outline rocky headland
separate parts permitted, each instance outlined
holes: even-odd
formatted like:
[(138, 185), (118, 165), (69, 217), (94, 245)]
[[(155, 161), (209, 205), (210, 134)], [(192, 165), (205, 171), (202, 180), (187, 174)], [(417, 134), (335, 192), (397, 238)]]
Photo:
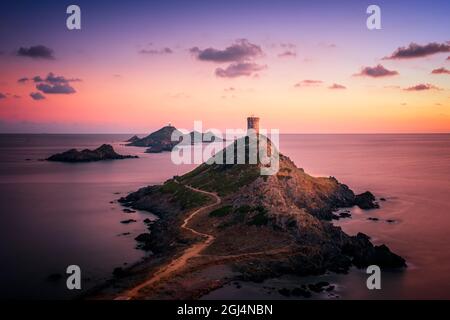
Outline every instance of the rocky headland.
[(62, 153), (55, 154), (46, 159), (47, 161), (68, 162), (89, 162), (107, 160), (118, 160), (123, 159), (138, 158), (138, 156), (128, 155), (121, 155), (115, 152), (112, 146), (107, 144), (104, 144), (95, 150), (86, 149), (79, 151), (76, 149), (71, 149)]
[[(136, 239), (142, 249), (151, 251), (153, 255), (147, 262), (129, 270), (128, 275), (114, 281), (115, 290), (108, 289), (95, 297), (100, 298), (155, 299), (177, 299), (198, 298), (210, 291), (234, 280), (257, 281), (288, 274), (304, 276), (322, 274), (326, 272), (346, 273), (353, 266), (361, 268), (374, 264), (386, 269), (406, 267), (405, 260), (394, 253), (385, 245), (374, 246), (367, 235), (360, 233), (354, 236), (348, 235), (331, 223), (335, 209), (357, 205), (363, 209), (377, 207), (374, 196), (369, 192), (359, 195), (333, 177), (312, 177), (299, 168), (287, 157), (280, 153), (280, 166), (277, 174), (269, 176), (260, 176), (260, 164), (203, 164), (187, 174), (170, 179), (161, 185), (145, 187), (118, 200), (125, 206), (140, 210), (145, 210), (157, 215), (160, 219), (148, 226), (149, 232), (139, 235)], [(220, 152), (225, 156), (227, 152), (235, 152), (236, 142)]]

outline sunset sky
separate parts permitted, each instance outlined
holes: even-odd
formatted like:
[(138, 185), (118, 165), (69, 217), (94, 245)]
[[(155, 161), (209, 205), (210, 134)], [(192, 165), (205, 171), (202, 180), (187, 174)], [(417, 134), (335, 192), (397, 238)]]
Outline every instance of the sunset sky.
[[(0, 132), (97, 133), (147, 133), (170, 122), (178, 128), (192, 129), (194, 120), (202, 120), (206, 128), (237, 128), (245, 126), (245, 117), (251, 114), (259, 115), (263, 128), (278, 128), (283, 133), (450, 132), (450, 1), (244, 1), (200, 1), (194, 0), (172, 1), (2, 1), (0, 20)], [(366, 26), (366, 9), (371, 3), (381, 6), (382, 30), (368, 30)], [(66, 25), (66, 7), (71, 4), (80, 5), (82, 18), (81, 30), (67, 30)]]

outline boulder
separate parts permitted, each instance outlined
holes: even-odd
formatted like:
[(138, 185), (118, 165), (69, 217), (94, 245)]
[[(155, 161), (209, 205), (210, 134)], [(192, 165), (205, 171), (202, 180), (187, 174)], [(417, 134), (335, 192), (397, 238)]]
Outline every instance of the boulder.
[(375, 202), (375, 197), (371, 192), (367, 191), (365, 192), (355, 196), (355, 204), (362, 209), (370, 209), (379, 208), (379, 204)]

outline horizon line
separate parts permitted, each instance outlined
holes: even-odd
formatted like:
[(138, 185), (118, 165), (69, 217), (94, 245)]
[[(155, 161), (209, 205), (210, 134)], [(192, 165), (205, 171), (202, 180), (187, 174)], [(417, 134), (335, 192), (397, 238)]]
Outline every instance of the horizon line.
[[(450, 132), (322, 132), (324, 133), (316, 132), (299, 132), (295, 133), (290, 132), (286, 133), (280, 133), (280, 135), (412, 135), (416, 134), (425, 135), (443, 135), (450, 134)], [(0, 132), (0, 135), (141, 135), (146, 136), (159, 129), (157, 129), (149, 133), (125, 133), (103, 132), (40, 132)]]

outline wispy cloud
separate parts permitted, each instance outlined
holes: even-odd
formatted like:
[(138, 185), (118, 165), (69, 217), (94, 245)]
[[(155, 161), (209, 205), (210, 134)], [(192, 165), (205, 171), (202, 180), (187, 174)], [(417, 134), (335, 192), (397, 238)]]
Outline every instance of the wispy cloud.
[(47, 75), (47, 76), (44, 81), (49, 83), (56, 84), (65, 84), (71, 82), (79, 82), (82, 80), (78, 78), (66, 78), (63, 76), (57, 76), (51, 72)]
[(282, 48), (288, 49), (293, 50), (291, 49), (296, 49), (296, 45), (292, 43), (281, 43), (280, 46)]
[(171, 48), (167, 47), (160, 49), (143, 49), (139, 51), (140, 54), (149, 55), (161, 55), (172, 54), (173, 52), (173, 50)]
[(450, 42), (444, 43), (439, 43), (433, 42), (425, 45), (420, 45), (415, 43), (411, 43), (408, 47), (400, 47), (389, 56), (382, 59), (407, 59), (424, 57), (438, 53), (450, 52)]
[(346, 86), (339, 84), (335, 83), (327, 88), (335, 90), (334, 89), (340, 90), (343, 89), (347, 89)]
[(301, 88), (299, 87), (304, 87), (317, 86), (323, 84), (323, 81), (319, 80), (315, 80), (308, 79), (304, 80), (303, 80), (295, 84), (294, 87)]
[(431, 84), (426, 83), (428, 84), (426, 84), (419, 84), (403, 89), (406, 91), (418, 91), (435, 90), (443, 90)]
[(45, 99), (45, 96), (43, 95), (39, 92), (32, 92), (31, 94), (30, 92), (30, 96), (33, 100), (37, 100), (36, 101)]
[(431, 74), (450, 74), (450, 70), (449, 70), (444, 67), (440, 67), (442, 68), (439, 68), (432, 70)]
[(295, 58), (297, 55), (295, 51), (287, 50), (283, 52), (279, 54), (278, 53), (278, 57), (283, 58), (287, 58), (292, 57), (290, 58)]
[(246, 62), (241, 63), (234, 63), (225, 68), (217, 68), (215, 71), (216, 76), (226, 78), (233, 78), (243, 76), (247, 76), (256, 75), (257, 72), (262, 70), (266, 68), (267, 66), (254, 63)]
[(328, 48), (335, 48), (338, 46), (335, 43), (321, 42), (317, 45), (319, 45), (319, 47)]
[(53, 84), (41, 83), (36, 85), (36, 88), (44, 93), (49, 94), (72, 94), (76, 92), (74, 88), (67, 84)]
[(70, 82), (78, 82), (82, 81), (81, 79), (77, 78), (66, 78), (63, 76), (57, 76), (53, 73), (51, 72), (44, 78), (40, 77), (42, 76), (37, 75), (31, 78), (24, 77), (19, 79), (18, 80), (19, 83), (25, 83), (29, 81), (34, 81), (32, 82), (37, 83), (46, 82), (52, 84), (67, 84)]
[(35, 45), (37, 46), (25, 47), (21, 47), (17, 50), (16, 55), (18, 56), (27, 57), (35, 59), (45, 59), (50, 60), (54, 59), (54, 51), (51, 49), (43, 45)]
[[(31, 78), (24, 77), (17, 80), (20, 83), (25, 83), (32, 80), (36, 85), (36, 89), (46, 94), (72, 94), (77, 91), (70, 85), (74, 82), (79, 82), (83, 80), (76, 78), (67, 78), (63, 76), (58, 76), (51, 72), (49, 72), (45, 78), (41, 77), (42, 76), (37, 75)], [(38, 98), (34, 100), (39, 100), (39, 96)]]
[(281, 43), (279, 46), (284, 50), (280, 53), (277, 56), (281, 58), (294, 58), (297, 56), (296, 47), (297, 47), (295, 44), (291, 43)]
[(376, 65), (378, 66), (372, 67), (363, 67), (359, 73), (355, 74), (355, 76), (365, 76), (375, 78), (385, 77), (398, 75), (399, 74), (397, 71), (393, 70), (389, 70), (380, 64)]

